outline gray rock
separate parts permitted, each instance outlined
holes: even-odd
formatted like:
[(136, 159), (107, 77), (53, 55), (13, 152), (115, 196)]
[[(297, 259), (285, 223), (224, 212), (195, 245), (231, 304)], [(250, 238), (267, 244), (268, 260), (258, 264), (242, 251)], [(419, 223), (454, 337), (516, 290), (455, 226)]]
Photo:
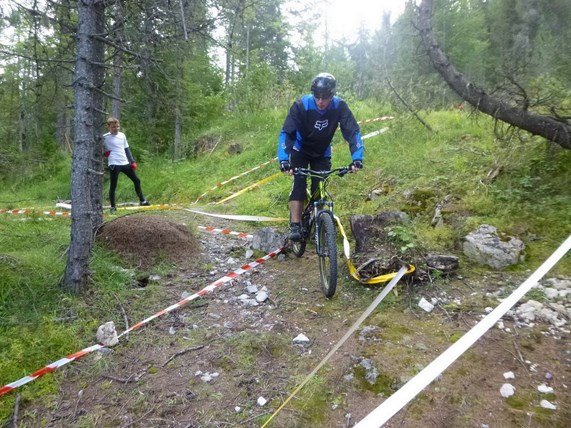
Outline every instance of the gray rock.
[(360, 365), (364, 368), (366, 372), (365, 375), (365, 379), (371, 384), (375, 384), (377, 381), (379, 374), (378, 370), (374, 365), (372, 361), (372, 360), (365, 358), (361, 360)]
[(257, 249), (267, 253), (271, 252), (277, 249), (282, 248), (285, 244), (287, 236), (283, 233), (277, 231), (273, 228), (263, 228), (258, 230), (254, 233), (251, 245), (253, 249)]
[(481, 225), (476, 231), (472, 232), (466, 236), (463, 246), (463, 252), (469, 259), (477, 263), (491, 267), (499, 270), (511, 265), (518, 263), (521, 254), (525, 247), (522, 241), (513, 237), (502, 239), (498, 236), (496, 227), (488, 225)]
[(426, 258), (426, 262), (427, 266), (438, 270), (446, 273), (451, 272), (459, 268), (459, 258), (455, 256), (449, 255), (429, 254)]

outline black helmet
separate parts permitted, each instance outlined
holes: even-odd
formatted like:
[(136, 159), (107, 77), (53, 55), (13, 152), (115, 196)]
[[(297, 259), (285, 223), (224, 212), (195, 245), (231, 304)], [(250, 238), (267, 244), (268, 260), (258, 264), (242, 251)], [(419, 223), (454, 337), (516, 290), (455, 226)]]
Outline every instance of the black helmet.
[(336, 81), (335, 77), (331, 74), (327, 73), (319, 73), (313, 80), (311, 86), (311, 91), (314, 96), (319, 96), (330, 97), (335, 94), (336, 86)]

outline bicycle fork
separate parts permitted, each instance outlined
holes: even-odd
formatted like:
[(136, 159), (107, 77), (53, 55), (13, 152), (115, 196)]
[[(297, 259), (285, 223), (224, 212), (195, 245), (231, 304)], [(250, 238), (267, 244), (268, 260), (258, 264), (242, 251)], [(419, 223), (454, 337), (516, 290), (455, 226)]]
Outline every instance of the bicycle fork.
[(314, 234), (313, 238), (315, 242), (316, 246), (316, 252), (319, 257), (323, 257), (328, 256), (327, 244), (320, 241), (320, 229), (321, 223), (318, 218), (323, 215), (330, 215), (333, 221), (333, 203), (330, 201), (318, 201), (314, 203), (314, 212), (313, 216), (314, 228), (313, 230)]

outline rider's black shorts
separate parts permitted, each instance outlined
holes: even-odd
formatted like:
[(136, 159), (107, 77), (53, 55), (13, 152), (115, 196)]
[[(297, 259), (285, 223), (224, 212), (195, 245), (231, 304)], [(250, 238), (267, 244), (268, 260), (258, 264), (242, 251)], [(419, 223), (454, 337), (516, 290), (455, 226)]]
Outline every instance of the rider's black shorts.
[[(291, 167), (296, 168), (300, 167), (304, 168), (308, 168), (319, 171), (327, 170), (331, 169), (331, 157), (310, 157), (301, 152), (292, 149), (290, 156)], [(307, 190), (306, 177), (302, 176), (294, 175), (293, 184), (289, 199), (291, 201), (303, 201), (307, 199)], [(312, 179), (311, 194), (315, 192), (317, 188), (319, 179)]]

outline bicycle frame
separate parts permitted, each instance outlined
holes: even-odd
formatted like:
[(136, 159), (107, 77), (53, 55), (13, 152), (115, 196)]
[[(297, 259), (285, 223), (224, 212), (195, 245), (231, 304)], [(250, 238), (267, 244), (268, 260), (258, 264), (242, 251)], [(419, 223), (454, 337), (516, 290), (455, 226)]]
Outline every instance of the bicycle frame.
[[(320, 255), (321, 251), (319, 239), (317, 238), (319, 233), (318, 226), (314, 220), (317, 219), (321, 212), (326, 212), (333, 217), (334, 213), (334, 205), (328, 192), (327, 191), (327, 184), (330, 176), (325, 179), (320, 179), (318, 183), (318, 187), (313, 195), (311, 195), (308, 189), (308, 201), (304, 210), (311, 213), (309, 220), (309, 229), (306, 234), (310, 235), (313, 229), (314, 234), (314, 238), (316, 245), (316, 252)], [(309, 177), (313, 178), (315, 177), (309, 174)]]

